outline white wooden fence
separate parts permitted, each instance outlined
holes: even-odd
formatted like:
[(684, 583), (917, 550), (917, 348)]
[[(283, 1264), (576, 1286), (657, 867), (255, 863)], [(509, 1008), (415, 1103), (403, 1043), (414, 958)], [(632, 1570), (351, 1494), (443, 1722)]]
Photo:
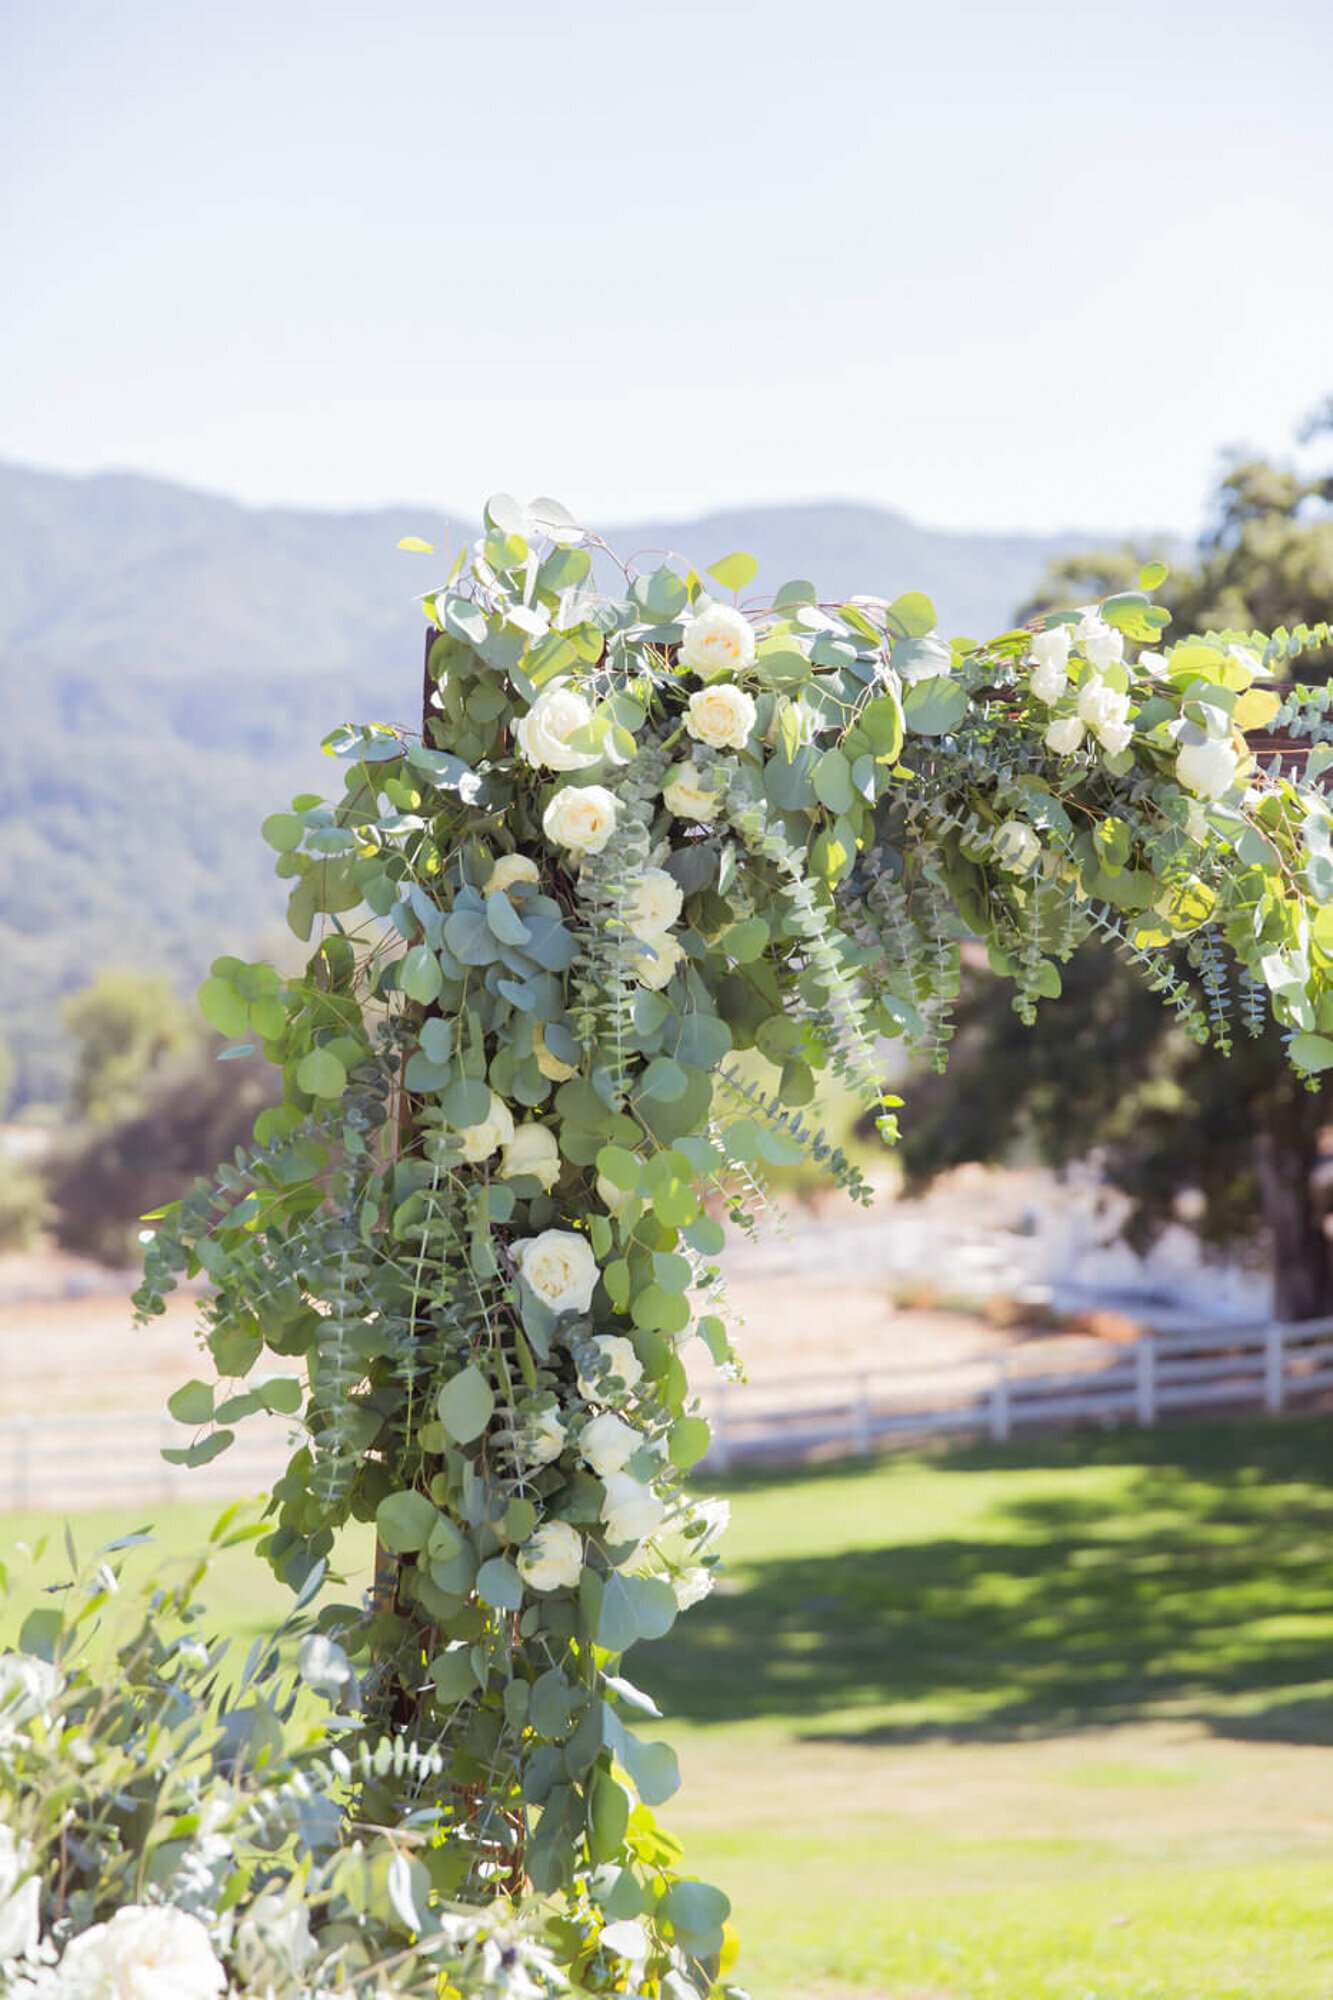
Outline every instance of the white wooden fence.
[[(1333, 1389), (1333, 1323), (1333, 1318), (1299, 1323), (1214, 1327), (1182, 1333), (1148, 1333), (1126, 1347), (1100, 1343), (1087, 1366), (1058, 1373), (1035, 1372), (1021, 1345), (993, 1356), (942, 1367), (880, 1367), (849, 1375), (708, 1386), (700, 1397), (714, 1433), (705, 1468), (720, 1473), (737, 1464), (791, 1462), (812, 1455), (867, 1455), (891, 1441), (954, 1434), (1005, 1440), (1020, 1429), (1069, 1424), (1153, 1426), (1160, 1417), (1229, 1405), (1280, 1413)], [(166, 1416), (98, 1413), (0, 1418), (0, 1512), (94, 1509), (104, 1505), (169, 1506), (177, 1501), (226, 1499), (269, 1489), (289, 1454), (293, 1426), (279, 1419), (252, 1419), (239, 1426), (234, 1446), (205, 1467), (186, 1469), (163, 1461), (161, 1447), (188, 1442), (190, 1434)]]
[(810, 1455), (867, 1455), (888, 1441), (954, 1433), (1005, 1441), (1019, 1428), (1071, 1424), (1154, 1426), (1163, 1415), (1201, 1412), (1218, 1405), (1253, 1406), (1275, 1415), (1333, 1388), (1333, 1318), (1315, 1321), (1201, 1328), (1167, 1334), (1149, 1332), (1124, 1347), (1103, 1343), (1092, 1365), (1059, 1373), (1035, 1372), (1020, 1346), (945, 1369), (880, 1367), (832, 1380), (819, 1378), (711, 1387), (701, 1398), (714, 1435), (705, 1466), (720, 1473), (739, 1463), (792, 1461)]

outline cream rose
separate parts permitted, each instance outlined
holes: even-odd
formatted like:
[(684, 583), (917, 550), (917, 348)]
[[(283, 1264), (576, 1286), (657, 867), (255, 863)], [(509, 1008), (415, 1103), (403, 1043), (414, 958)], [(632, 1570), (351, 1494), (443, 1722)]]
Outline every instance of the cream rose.
[(1029, 684), (1035, 697), (1048, 705), (1054, 704), (1064, 693), (1068, 679), (1067, 666), (1070, 648), (1070, 634), (1068, 626), (1057, 626), (1048, 631), (1034, 635), (1029, 648), (1028, 658), (1033, 667)]
[(1044, 733), (1043, 741), (1050, 750), (1059, 755), (1068, 755), (1078, 750), (1084, 740), (1085, 730), (1083, 722), (1076, 716), (1066, 716), (1053, 719), (1048, 725)]
[(516, 724), (514, 733), (521, 755), (530, 766), (560, 771), (581, 770), (599, 761), (599, 752), (571, 750), (568, 740), (591, 721), (592, 711), (588, 701), (573, 689), (560, 685), (543, 690), (531, 708)]
[(553, 1186), (560, 1173), (560, 1158), (556, 1138), (550, 1129), (533, 1120), (517, 1127), (502, 1154), (501, 1175), (505, 1180), (528, 1175), (537, 1179), (547, 1191)]
[(1104, 748), (1114, 753), (1127, 747), (1132, 737), (1132, 725), (1127, 721), (1129, 702), (1128, 695), (1115, 689), (1103, 680), (1095, 676), (1085, 681), (1079, 691), (1077, 707), (1079, 717), (1096, 736)]
[[(29, 1843), (17, 1840), (11, 1827), (0, 1825), (0, 1963), (35, 1956), (39, 1945), (41, 1876), (34, 1870), (34, 1857)], [(619, 1422), (613, 1418), (595, 1421)]]
[(226, 1975), (215, 1953), (204, 1924), (196, 1917), (173, 1907), (128, 1905), (118, 1910), (108, 1922), (91, 1927), (71, 1940), (64, 1953), (58, 1971), (58, 1989), (62, 1994), (95, 1996), (95, 2000), (214, 2000), (226, 1987)]
[[(597, 1376), (608, 1375), (619, 1379), (627, 1390), (631, 1390), (642, 1380), (643, 1370), (633, 1345), (626, 1337), (618, 1335), (598, 1336), (590, 1343), (596, 1357)], [(580, 1370), (578, 1378), (580, 1388), (584, 1395), (592, 1399), (602, 1395), (598, 1379), (588, 1377)]]
[(551, 1052), (546, 1042), (543, 1024), (539, 1023), (534, 1027), (533, 1040), (533, 1056), (540, 1073), (550, 1081), (562, 1082), (571, 1079), (578, 1073), (575, 1067), (563, 1061)]
[(543, 1591), (575, 1588), (579, 1584), (583, 1566), (583, 1545), (579, 1533), (567, 1523), (557, 1520), (542, 1524), (517, 1553), (516, 1564), (523, 1579), (533, 1589)]
[(638, 983), (652, 990), (660, 990), (665, 987), (685, 956), (682, 948), (674, 938), (663, 933), (645, 937), (633, 956), (634, 973)]
[(743, 671), (753, 663), (756, 649), (753, 628), (743, 614), (732, 607), (711, 604), (685, 622), (678, 656), (681, 664), (704, 678)]
[(579, 1450), (586, 1463), (599, 1478), (622, 1471), (643, 1442), (639, 1433), (613, 1413), (601, 1413), (585, 1427), (579, 1442)]
[(515, 1134), (513, 1118), (506, 1104), (495, 1092), (491, 1092), (489, 1109), (485, 1118), (477, 1124), (459, 1129), (457, 1135), (462, 1145), (462, 1157), (466, 1162), (475, 1163), (482, 1162), (513, 1141)]
[(655, 1531), (666, 1518), (667, 1507), (653, 1490), (623, 1471), (614, 1471), (604, 1477), (605, 1498), (601, 1509), (609, 1540), (613, 1543), (637, 1542)]
[(623, 908), (624, 921), (633, 936), (653, 942), (679, 918), (683, 905), (683, 892), (673, 876), (664, 868), (650, 867), (645, 869), (626, 899)]
[(1086, 658), (1097, 672), (1103, 672), (1110, 666), (1121, 661), (1124, 654), (1124, 638), (1122, 633), (1108, 624), (1095, 607), (1085, 611), (1076, 629), (1075, 636)]
[(755, 701), (742, 689), (731, 683), (722, 682), (711, 685), (691, 694), (687, 708), (686, 725), (689, 734), (708, 747), (742, 749), (756, 721)]
[(1202, 798), (1220, 799), (1235, 783), (1239, 766), (1239, 758), (1232, 742), (1227, 737), (1210, 737), (1202, 742), (1183, 745), (1178, 752), (1175, 769), (1178, 782), (1186, 789)]
[(619, 1187), (604, 1174), (599, 1172), (596, 1178), (596, 1193), (610, 1214), (619, 1216), (632, 1197)]
[(686, 761), (674, 767), (668, 775), (662, 794), (664, 804), (675, 817), (696, 821), (705, 821), (713, 818), (718, 808), (719, 796), (707, 783), (693, 761)]
[(1033, 829), (1021, 820), (1011, 819), (999, 825), (992, 839), (993, 849), (1002, 867), (1016, 873), (1027, 873), (1041, 855), (1041, 844)]
[(524, 1461), (531, 1466), (538, 1467), (553, 1462), (565, 1448), (566, 1434), (557, 1412), (553, 1408), (539, 1412), (530, 1418), (523, 1429), (520, 1440)]
[(496, 862), (484, 885), (484, 893), (503, 892), (521, 884), (537, 884), (540, 880), (540, 873), (535, 861), (520, 852), (501, 856)]
[(616, 824), (617, 800), (605, 787), (591, 785), (586, 787), (566, 786), (556, 792), (546, 807), (542, 821), (543, 831), (549, 841), (579, 854), (595, 854), (604, 849)]
[(550, 1229), (534, 1237), (521, 1239), (513, 1245), (512, 1256), (523, 1278), (540, 1301), (556, 1313), (588, 1310), (600, 1271), (586, 1238), (571, 1231)]

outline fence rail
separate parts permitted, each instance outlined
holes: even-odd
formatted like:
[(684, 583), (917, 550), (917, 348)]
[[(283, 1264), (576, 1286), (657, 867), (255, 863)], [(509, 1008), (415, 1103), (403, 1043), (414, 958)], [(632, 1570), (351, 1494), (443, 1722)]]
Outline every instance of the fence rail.
[[(1070, 1423), (1153, 1426), (1161, 1416), (1231, 1404), (1277, 1413), (1333, 1389), (1333, 1324), (1330, 1320), (1202, 1328), (1184, 1333), (1147, 1333), (1126, 1348), (1101, 1344), (1087, 1366), (1056, 1373), (1026, 1369), (1022, 1347), (972, 1361), (934, 1367), (880, 1367), (838, 1377), (805, 1377), (751, 1384), (713, 1383), (700, 1394), (714, 1437), (704, 1468), (722, 1473), (735, 1464), (797, 1460), (813, 1453), (866, 1456), (892, 1440), (968, 1434), (1004, 1441), (1020, 1429)], [(210, 1464), (189, 1470), (162, 1460), (161, 1447), (187, 1444), (192, 1434), (165, 1415), (94, 1413), (0, 1418), (0, 1513), (222, 1499), (270, 1488), (289, 1455), (294, 1430), (290, 1421), (254, 1419), (239, 1427), (234, 1445)]]
[(944, 1368), (875, 1368), (833, 1381), (804, 1378), (753, 1385), (717, 1384), (700, 1399), (714, 1435), (705, 1467), (720, 1472), (747, 1461), (777, 1462), (819, 1452), (865, 1455), (891, 1439), (969, 1433), (1004, 1442), (1019, 1428), (1068, 1423), (1156, 1425), (1159, 1417), (1228, 1404), (1257, 1407), (1273, 1415), (1333, 1388), (1333, 1320), (1204, 1327), (1167, 1334), (1148, 1332), (1126, 1347), (1103, 1346), (1091, 1365), (1058, 1373), (1026, 1371), (1021, 1348)]

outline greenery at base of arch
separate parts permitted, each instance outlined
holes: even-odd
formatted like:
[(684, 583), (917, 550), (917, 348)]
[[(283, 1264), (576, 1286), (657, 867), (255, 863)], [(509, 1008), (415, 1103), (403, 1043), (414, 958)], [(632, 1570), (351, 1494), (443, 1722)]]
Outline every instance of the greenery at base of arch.
[[(320, 1627), (362, 1675), (365, 1728), (419, 1753), (360, 1779), (345, 1801), (357, 1823), (430, 1825), (420, 1856), (433, 1895), (473, 1902), (533, 1893), (547, 1905), (545, 1943), (577, 1990), (686, 1998), (726, 1979), (734, 1952), (723, 1894), (680, 1873), (681, 1850), (654, 1817), (677, 1784), (675, 1759), (621, 1661), (710, 1587), (724, 1511), (686, 1486), (709, 1442), (680, 1351), (697, 1334), (723, 1369), (736, 1364), (715, 1298), (723, 1212), (744, 1224), (762, 1201), (765, 1169), (811, 1155), (858, 1197), (868, 1192), (812, 1111), (821, 1072), (860, 1090), (891, 1141), (897, 1101), (881, 1095), (879, 1046), (889, 1036), (944, 1063), (963, 941), (981, 939), (1025, 1018), (1060, 989), (1060, 963), (1092, 931), (1129, 957), (1196, 1038), (1221, 1045), (1275, 1013), (1299, 1071), (1333, 1065), (1333, 821), (1318, 786), (1253, 757), (1245, 736), (1278, 714), (1264, 666), (1328, 635), (1211, 634), (1165, 645), (1152, 568), (1139, 589), (983, 643), (943, 640), (924, 596), (826, 603), (802, 580), (749, 607), (752, 558), (615, 573), (609, 553), (557, 504), (490, 501), (484, 535), (424, 605), (432, 623), (425, 730), (347, 724), (324, 747), (344, 767), (341, 797), (300, 796), (264, 824), (309, 962), (298, 978), (223, 957), (200, 994), (211, 1023), (283, 1067), (284, 1102), (258, 1119), (254, 1147), (157, 1219), (138, 1307), (153, 1315), (181, 1273), (207, 1274), (206, 1338), (219, 1379), (186, 1384), (171, 1406), (197, 1433), (186, 1460), (213, 1458), (253, 1412), (300, 1413), (300, 1441), (273, 1494), (264, 1554), (298, 1590), (321, 1572), (347, 1519), (377, 1522), (381, 1569), (368, 1603), (322, 1603)], [(1318, 735), (1317, 700), (1295, 695), (1282, 721)]]

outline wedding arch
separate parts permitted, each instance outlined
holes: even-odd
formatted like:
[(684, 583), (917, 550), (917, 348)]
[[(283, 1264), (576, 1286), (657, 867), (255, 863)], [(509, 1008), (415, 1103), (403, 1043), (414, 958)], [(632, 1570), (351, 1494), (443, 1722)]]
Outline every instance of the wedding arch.
[[(752, 605), (753, 559), (623, 567), (558, 504), (489, 502), (483, 535), (424, 602), (429, 628), (422, 727), (344, 725), (324, 745), (343, 770), (340, 797), (299, 796), (263, 825), (309, 958), (300, 976), (221, 957), (200, 994), (204, 1014), (239, 1048), (256, 1042), (283, 1071), (283, 1103), (258, 1119), (253, 1146), (157, 1219), (138, 1309), (152, 1315), (182, 1272), (207, 1274), (206, 1337), (218, 1380), (188, 1383), (171, 1407), (197, 1430), (190, 1463), (222, 1452), (247, 1413), (278, 1409), (302, 1420), (261, 1549), (277, 1572), (316, 1606), (322, 1679), (356, 1685), (372, 1755), (344, 1776), (347, 1824), (384, 1830), (402, 1866), (383, 1892), (391, 1913), (539, 1898), (544, 1949), (577, 1990), (689, 1998), (725, 1981), (734, 1949), (725, 1895), (692, 1877), (655, 1815), (677, 1784), (676, 1762), (621, 1661), (708, 1590), (724, 1511), (686, 1483), (710, 1443), (680, 1352), (697, 1335), (724, 1369), (733, 1355), (713, 1293), (725, 1214), (744, 1220), (772, 1168), (810, 1156), (858, 1198), (868, 1190), (812, 1111), (821, 1072), (855, 1088), (892, 1141), (897, 1102), (880, 1089), (886, 1036), (944, 1065), (964, 940), (981, 941), (1025, 1020), (1060, 989), (1060, 964), (1092, 932), (1132, 960), (1190, 1035), (1220, 1047), (1275, 1015), (1303, 1074), (1333, 1066), (1333, 816), (1314, 778), (1333, 752), (1323, 697), (1264, 685), (1273, 662), (1327, 638), (1327, 631), (1164, 638), (1153, 565), (1137, 590), (984, 642), (942, 639), (923, 595), (827, 602), (804, 580)], [(364, 1604), (333, 1603), (326, 1570), (347, 1521), (375, 1522), (380, 1558)], [(1279, 729), (1311, 740), (1308, 773), (1254, 755), (1245, 732)]]

